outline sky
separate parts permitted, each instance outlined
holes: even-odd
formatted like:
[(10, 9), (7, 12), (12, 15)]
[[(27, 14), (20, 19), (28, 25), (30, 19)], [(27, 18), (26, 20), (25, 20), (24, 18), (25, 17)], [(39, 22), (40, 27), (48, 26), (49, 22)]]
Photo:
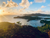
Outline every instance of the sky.
[(50, 0), (0, 0), (0, 8), (1, 12), (0, 10), (0, 16), (1, 14), (6, 15), (15, 15), (26, 14), (30, 14), (34, 13), (32, 14), (36, 13), (49, 14), (50, 14)]

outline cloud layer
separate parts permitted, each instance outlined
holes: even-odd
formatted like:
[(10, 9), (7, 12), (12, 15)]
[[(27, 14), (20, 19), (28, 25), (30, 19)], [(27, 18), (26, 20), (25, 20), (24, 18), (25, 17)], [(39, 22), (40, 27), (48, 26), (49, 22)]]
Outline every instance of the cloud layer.
[(50, 14), (50, 11), (43, 11), (40, 9), (36, 10), (38, 11), (31, 11), (31, 13), (37, 13), (46, 14)]
[(7, 5), (4, 1), (3, 4), (3, 6), (10, 7), (17, 7), (18, 6), (17, 3), (16, 3), (11, 0), (9, 1), (7, 1)]
[(4, 3), (3, 1), (3, 6), (8, 7), (16, 7), (20, 5), (22, 7), (24, 7), (18, 10), (21, 12), (26, 9), (30, 7), (29, 6), (34, 2), (30, 2), (27, 0), (22, 0), (20, 4), (19, 2), (19, 5), (11, 0), (9, 1), (7, 1), (7, 5), (5, 1)]
[(30, 4), (28, 0), (22, 0), (22, 1), (19, 5), (23, 7), (28, 8), (30, 5), (31, 4), (33, 3), (31, 1)]
[[(29, 8), (29, 7), (32, 3), (34, 3), (34, 2), (29, 2), (29, 0), (22, 0), (21, 3), (19, 3), (19, 5), (11, 0), (9, 1), (7, 1), (7, 3), (6, 2), (3, 2), (3, 6), (5, 6), (5, 7), (19, 7), (20, 6), (21, 8), (19, 8), (19, 10), (15, 10), (16, 13), (19, 13), (25, 11), (25, 9)], [(41, 10), (41, 8), (45, 8), (46, 6), (41, 6), (40, 9), (38, 9), (37, 11), (34, 11), (32, 13), (47, 13), (49, 11), (46, 12)], [(44, 3), (46, 0), (34, 0), (35, 1), (35, 3)], [(10, 11), (14, 11), (14, 10), (10, 10)], [(50, 6), (50, 5), (47, 5)], [(29, 12), (28, 13), (29, 13)], [(30, 13), (31, 13), (31, 12)]]
[(47, 1), (45, 0), (33, 0), (37, 3), (41, 3)]

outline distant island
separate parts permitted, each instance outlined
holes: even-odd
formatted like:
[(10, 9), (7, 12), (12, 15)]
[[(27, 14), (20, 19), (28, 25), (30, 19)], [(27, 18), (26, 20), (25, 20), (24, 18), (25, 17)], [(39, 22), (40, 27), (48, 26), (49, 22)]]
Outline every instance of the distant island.
[(49, 14), (46, 14), (37, 13), (33, 14), (23, 14), (26, 16), (50, 16)]
[(27, 16), (18, 16), (13, 18), (16, 18), (14, 19), (18, 18), (27, 19), (28, 21), (33, 20), (40, 20), (42, 18), (35, 16), (37, 17)]
[[(24, 14), (24, 16), (20, 16), (14, 17), (15, 19), (18, 18), (27, 19), (28, 21), (33, 20), (39, 20), (43, 18), (37, 16), (50, 16), (50, 15), (46, 14), (43, 14), (37, 13), (35, 14)], [(34, 16), (36, 17), (33, 17)]]

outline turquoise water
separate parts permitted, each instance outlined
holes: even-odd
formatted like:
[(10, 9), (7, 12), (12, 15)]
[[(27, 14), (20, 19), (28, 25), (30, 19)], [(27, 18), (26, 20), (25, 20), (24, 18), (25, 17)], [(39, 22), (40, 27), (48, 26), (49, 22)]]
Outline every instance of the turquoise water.
[[(19, 21), (23, 24), (21, 25), (30, 25), (34, 27), (38, 27), (39, 25), (39, 27), (43, 25), (43, 24), (40, 23), (40, 20), (34, 20), (27, 22), (27, 20), (25, 19), (14, 19), (14, 17), (18, 16), (16, 15), (8, 15), (6, 16), (0, 16), (0, 22), (6, 22), (15, 23)], [(45, 18), (50, 18), (50, 17), (46, 16), (40, 16), (38, 17)]]

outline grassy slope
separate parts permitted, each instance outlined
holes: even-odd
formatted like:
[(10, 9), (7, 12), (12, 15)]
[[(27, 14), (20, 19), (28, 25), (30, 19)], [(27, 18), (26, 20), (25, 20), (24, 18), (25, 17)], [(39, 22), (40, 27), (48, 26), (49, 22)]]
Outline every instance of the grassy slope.
[[(14, 23), (9, 23), (9, 22), (0, 22), (0, 28), (1, 30), (0, 30), (0, 33), (1, 33), (0, 36), (1, 36), (0, 38), (3, 37), (4, 38), (4, 37), (8, 37), (8, 38), (15, 34), (19, 30), (18, 28), (21, 28), (21, 26), (16, 25)], [(39, 27), (38, 29), (42, 31), (44, 29), (44, 27)], [(2, 31), (2, 28), (4, 31)], [(11, 27), (12, 25), (13, 27)], [(12, 30), (11, 28), (13, 28)], [(10, 29), (9, 26), (10, 26)], [(6, 29), (6, 32), (5, 29)], [(40, 29), (40, 28), (42, 28)], [(47, 27), (47, 26), (46, 26)], [(13, 28), (14, 27), (14, 28)], [(35, 29), (35, 28), (34, 28)], [(23, 30), (24, 30), (24, 29)], [(29, 29), (30, 30), (30, 29)], [(41, 29), (42, 29), (42, 30)], [(36, 30), (35, 31), (36, 31)], [(7, 36), (8, 35), (8, 36)]]
[(7, 29), (9, 25), (12, 25), (13, 27), (14, 23), (4, 22), (0, 22), (0, 29)]
[(42, 32), (48, 32), (49, 29), (50, 31), (50, 25), (48, 24), (45, 25), (41, 27), (38, 27), (38, 29)]

